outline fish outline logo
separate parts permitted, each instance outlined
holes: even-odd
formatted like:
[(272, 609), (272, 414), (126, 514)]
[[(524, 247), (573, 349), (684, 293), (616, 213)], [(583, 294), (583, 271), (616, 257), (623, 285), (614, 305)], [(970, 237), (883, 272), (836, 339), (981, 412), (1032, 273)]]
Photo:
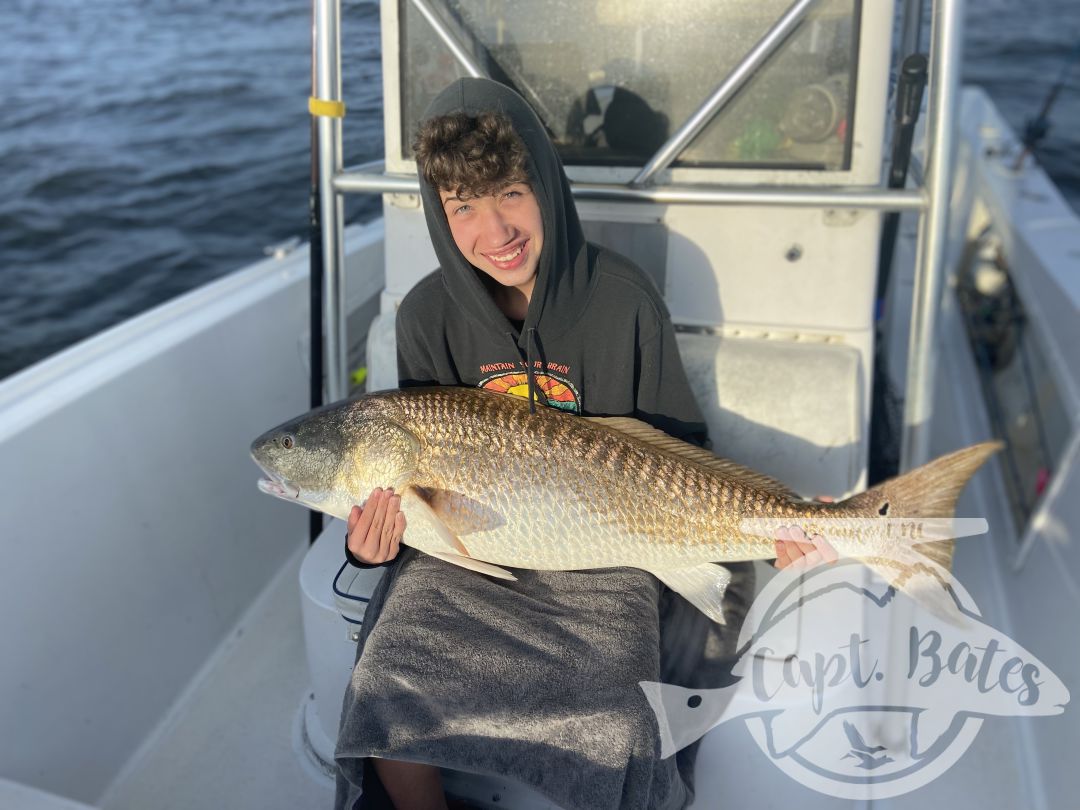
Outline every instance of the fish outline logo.
[[(984, 721), (1000, 717), (1061, 714), (1070, 700), (1069, 690), (1043, 662), (983, 619), (972, 597), (950, 573), (939, 567), (932, 575), (945, 581), (963, 621), (928, 609), (894, 589), (858, 561), (844, 558), (835, 564), (778, 572), (754, 601), (740, 633), (734, 684), (717, 689), (695, 689), (645, 680), (640, 685), (658, 721), (664, 759), (721, 724), (742, 720), (761, 751), (788, 776), (819, 792), (844, 799), (895, 797), (928, 784), (956, 763), (974, 741)], [(856, 624), (835, 621), (836, 616), (858, 616)], [(897, 622), (905, 636), (897, 646)]]

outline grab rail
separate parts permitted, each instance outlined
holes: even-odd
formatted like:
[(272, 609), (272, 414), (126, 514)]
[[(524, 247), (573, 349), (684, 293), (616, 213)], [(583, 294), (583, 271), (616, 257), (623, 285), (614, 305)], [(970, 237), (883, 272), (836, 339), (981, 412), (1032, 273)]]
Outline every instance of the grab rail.
[[(571, 190), (575, 199), (592, 201), (702, 204), (859, 209), (890, 211), (922, 211), (927, 205), (925, 197), (919, 190), (891, 190), (875, 187), (802, 187), (707, 185), (674, 185), (639, 188), (628, 185), (572, 182)], [(384, 173), (382, 161), (375, 161), (338, 173), (333, 179), (334, 189), (340, 193), (374, 193), (419, 194), (419, 183), (416, 175)]]

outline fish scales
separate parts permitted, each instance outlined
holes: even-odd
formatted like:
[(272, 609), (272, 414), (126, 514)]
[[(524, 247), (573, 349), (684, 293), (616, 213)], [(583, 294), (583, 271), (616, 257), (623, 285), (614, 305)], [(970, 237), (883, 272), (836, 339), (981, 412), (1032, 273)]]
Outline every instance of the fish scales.
[[(507, 525), (498, 538), (488, 535), (462, 539), (471, 552), (497, 564), (558, 568), (648, 564), (666, 566), (734, 559), (774, 557), (773, 540), (737, 531), (741, 519), (750, 515), (798, 513), (794, 505), (765, 493), (729, 483), (722, 474), (591, 422), (542, 407), (533, 415), (519, 398), (461, 395), (470, 389), (451, 389), (407, 398), (402, 423), (421, 439), (423, 450), (415, 479), (423, 488), (461, 492), (507, 517)], [(511, 457), (491, 451), (508, 439)], [(806, 513), (819, 513), (822, 507), (802, 506)]]
[[(1001, 444), (988, 442), (951, 453), (898, 478), (836, 504), (808, 503), (772, 480), (626, 418), (587, 419), (539, 406), (532, 414), (525, 399), (476, 389), (450, 387), (382, 392), (318, 409), (264, 434), (252, 444), (252, 455), (270, 477), (259, 482), (264, 492), (343, 518), (376, 487), (395, 487), (408, 523), (403, 541), (447, 561), (491, 576), (512, 577), (503, 567), (566, 570), (628, 565), (649, 570), (717, 621), (722, 621), (720, 603), (728, 576), (716, 563), (774, 557), (773, 532), (744, 533), (744, 518), (779, 518), (810, 533), (823, 533), (840, 553), (862, 560), (889, 581), (945, 615), (956, 608), (916, 574), (951, 564), (952, 543), (899, 541), (877, 517), (952, 517), (960, 489)], [(830, 518), (861, 518), (860, 527), (837, 527)]]

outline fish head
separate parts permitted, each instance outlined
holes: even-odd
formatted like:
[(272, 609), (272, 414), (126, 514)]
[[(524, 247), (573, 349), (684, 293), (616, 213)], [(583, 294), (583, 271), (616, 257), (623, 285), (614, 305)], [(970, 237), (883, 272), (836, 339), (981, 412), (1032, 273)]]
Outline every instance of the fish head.
[(320, 408), (282, 424), (258, 437), (251, 445), (252, 458), (267, 475), (259, 483), (259, 489), (268, 494), (346, 520), (353, 505), (362, 503), (376, 486), (401, 489), (408, 484), (418, 456), (419, 441), (413, 433), (395, 421), (375, 399), (361, 398)]

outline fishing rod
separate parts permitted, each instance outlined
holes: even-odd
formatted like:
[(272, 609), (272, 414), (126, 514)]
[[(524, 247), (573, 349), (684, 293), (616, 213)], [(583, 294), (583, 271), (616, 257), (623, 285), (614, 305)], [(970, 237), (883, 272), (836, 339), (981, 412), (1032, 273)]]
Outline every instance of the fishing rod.
[[(899, 448), (896, 438), (900, 432), (902, 401), (890, 387), (880, 331), (884, 310), (884, 303), (893, 262), (900, 218), (900, 212), (891, 212), (884, 217), (879, 247), (874, 318), (878, 328), (871, 396), (873, 417), (871, 423), (869, 470), (871, 484), (893, 477), (899, 471)], [(901, 189), (906, 185), (916, 125), (921, 111), (923, 95), (927, 80), (928, 60), (925, 54), (913, 53), (903, 59), (896, 88), (893, 137), (888, 182), (889, 189)]]
[[(924, 90), (927, 82), (928, 60), (924, 54), (911, 54), (904, 59), (897, 84), (895, 108), (895, 121), (888, 186), (891, 190), (905, 187), (910, 162), (915, 128), (919, 118)], [(890, 212), (884, 220), (879, 248), (877, 291), (878, 309), (876, 317), (880, 318), (894, 256), (900, 216), (900, 212)]]
[(1062, 66), (1061, 72), (1058, 79), (1052, 87), (1044, 101), (1041, 110), (1037, 116), (1028, 120), (1025, 126), (1023, 141), (1023, 147), (1013, 167), (1013, 171), (1019, 171), (1024, 161), (1034, 148), (1047, 134), (1050, 128), (1049, 114), (1068, 78), (1070, 72), (1074, 65), (1080, 61), (1080, 41), (1078, 41)]

